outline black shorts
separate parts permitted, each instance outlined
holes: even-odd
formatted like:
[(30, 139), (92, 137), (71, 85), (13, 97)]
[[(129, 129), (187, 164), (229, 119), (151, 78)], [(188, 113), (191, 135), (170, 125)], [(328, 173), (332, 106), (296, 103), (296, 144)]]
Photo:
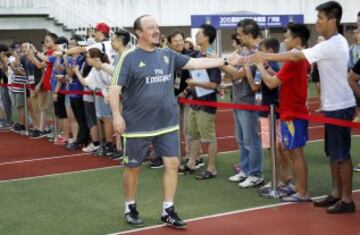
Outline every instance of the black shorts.
[(89, 129), (90, 129), (97, 125), (97, 119), (96, 115), (95, 104), (94, 102), (90, 102), (84, 101), (84, 107), (86, 119), (86, 122)]
[(312, 75), (311, 77), (311, 81), (315, 83), (319, 83), (320, 82), (320, 78), (319, 75)]
[(156, 157), (178, 157), (179, 153), (179, 140), (178, 131), (174, 131), (157, 136), (140, 138), (123, 138), (124, 144), (124, 166), (132, 168), (140, 166), (147, 156), (148, 149), (151, 144), (154, 146)]
[[(350, 152), (351, 146), (351, 128), (338, 126), (327, 124), (325, 124), (325, 152), (332, 162), (344, 161), (351, 158)], [(348, 121), (352, 121), (355, 113), (355, 107), (332, 111), (324, 111), (325, 117), (334, 118)]]
[(55, 116), (60, 119), (64, 119), (68, 117), (67, 116), (65, 104), (65, 95), (63, 94), (58, 94), (58, 96), (57, 101), (52, 104), (54, 104)]
[(319, 72), (317, 68), (317, 65), (313, 70), (311, 74), (310, 74), (312, 82), (317, 83), (321, 82), (320, 81), (320, 77)]

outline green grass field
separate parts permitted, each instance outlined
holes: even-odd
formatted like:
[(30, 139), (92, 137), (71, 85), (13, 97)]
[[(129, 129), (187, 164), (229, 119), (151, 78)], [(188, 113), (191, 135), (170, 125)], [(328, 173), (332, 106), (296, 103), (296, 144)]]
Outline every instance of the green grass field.
[[(124, 212), (121, 179), (123, 168), (114, 168), (87, 172), (45, 177), (34, 179), (0, 183), (0, 234), (12, 235), (29, 234), (43, 235), (68, 234), (86, 235), (93, 234), (103, 234), (132, 229), (122, 221)], [(262, 198), (257, 195), (256, 189), (241, 189), (234, 183), (229, 183), (227, 178), (233, 174), (232, 165), (238, 161), (238, 153), (229, 153), (218, 156), (218, 177), (212, 180), (198, 182), (191, 176), (181, 176), (176, 201), (176, 207), (182, 218), (188, 219), (208, 215), (276, 203), (276, 200)], [(161, 182), (162, 170), (151, 170), (144, 166), (140, 180), (137, 204), (147, 226), (158, 224), (162, 203)], [(312, 196), (325, 195), (330, 188), (330, 179), (328, 161), (323, 155), (323, 142), (308, 143), (305, 150), (306, 158), (308, 162), (310, 173), (309, 189)], [(360, 137), (354, 137), (352, 151), (355, 163), (360, 162)], [(360, 188), (360, 174), (354, 174), (354, 188)], [(265, 177), (269, 179), (269, 157), (265, 159)]]

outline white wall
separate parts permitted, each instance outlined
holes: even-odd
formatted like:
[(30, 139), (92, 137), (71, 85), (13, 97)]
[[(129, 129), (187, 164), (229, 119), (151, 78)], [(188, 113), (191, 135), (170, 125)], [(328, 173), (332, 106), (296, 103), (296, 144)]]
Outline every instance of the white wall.
[[(144, 14), (149, 14), (153, 15), (158, 19), (160, 26), (183, 26), (190, 25), (190, 16), (193, 14), (207, 14), (225, 12), (234, 12), (244, 10), (255, 12), (262, 14), (304, 14), (305, 18), (305, 23), (312, 24), (316, 22), (316, 14), (315, 7), (327, 0), (88, 0), (87, 3), (91, 8), (96, 10), (100, 15), (111, 19), (112, 22), (119, 23), (123, 26), (127, 27), (131, 27), (135, 18)], [(343, 6), (343, 23), (350, 23), (355, 21), (358, 11), (360, 11), (360, 0), (337, 0)]]

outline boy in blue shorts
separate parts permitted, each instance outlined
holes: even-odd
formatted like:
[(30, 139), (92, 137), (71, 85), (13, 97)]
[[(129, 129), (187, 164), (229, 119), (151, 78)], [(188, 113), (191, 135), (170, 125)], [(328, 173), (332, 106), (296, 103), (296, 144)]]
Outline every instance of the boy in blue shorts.
[[(324, 112), (325, 117), (335, 118), (348, 121), (353, 120), (356, 105), (354, 96), (348, 81), (347, 62), (349, 48), (346, 40), (338, 31), (342, 16), (342, 6), (337, 2), (333, 1), (329, 1), (316, 6), (318, 12), (316, 26), (317, 30), (326, 40), (311, 48), (299, 51), (294, 51), (277, 54), (270, 54), (258, 53), (253, 55), (248, 60), (253, 63), (265, 59), (279, 61), (301, 61), (305, 59), (310, 63), (317, 63), (320, 76), (321, 94), (321, 107)], [(325, 154), (329, 158), (332, 180), (332, 187), (331, 191), (327, 197), (321, 200), (314, 202), (314, 206), (319, 207), (325, 207), (327, 213), (351, 213), (356, 211), (356, 207), (352, 197), (352, 173), (351, 144), (351, 128), (325, 124)], [(240, 62), (242, 58), (239, 58)]]
[[(285, 149), (290, 155), (292, 159), (294, 167), (294, 172), (296, 179), (296, 192), (289, 196), (282, 198), (283, 201), (296, 202), (306, 202), (310, 201), (307, 184), (308, 178), (308, 172), (307, 165), (304, 158), (303, 149), (308, 139), (308, 121), (292, 117), (289, 112), (303, 113), (307, 115), (308, 111), (306, 104), (307, 98), (307, 72), (309, 68), (309, 63), (305, 60), (301, 60), (296, 62), (286, 62), (281, 69), (275, 76), (271, 76), (264, 67), (263, 62), (256, 65), (261, 73), (264, 82), (271, 90), (281, 85), (280, 90), (280, 102), (279, 107), (280, 111), (282, 143)], [(302, 24), (294, 24), (289, 26), (285, 36), (285, 42), (289, 50), (301, 50), (306, 44), (310, 36), (310, 32), (306, 26)]]

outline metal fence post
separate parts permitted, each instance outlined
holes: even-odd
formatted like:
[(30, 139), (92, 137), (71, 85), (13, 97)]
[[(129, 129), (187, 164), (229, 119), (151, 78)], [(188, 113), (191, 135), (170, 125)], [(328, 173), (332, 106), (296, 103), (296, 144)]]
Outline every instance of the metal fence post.
[(27, 98), (27, 84), (24, 84), (24, 101), (25, 117), (25, 135), (29, 135), (28, 119), (28, 113)]
[(52, 109), (53, 126), (54, 136), (54, 141), (58, 136), (58, 129), (57, 120), (55, 112), (55, 108), (53, 98), (52, 99), (53, 95), (53, 91), (52, 91), (49, 93), (51, 97), (50, 98)]
[(275, 194), (274, 197), (278, 198), (277, 194), (277, 190), (278, 178), (276, 169), (277, 163), (277, 159), (276, 152), (277, 154), (276, 147), (276, 115), (275, 106), (276, 105), (272, 104), (270, 106), (270, 133), (271, 159), (271, 163), (272, 181), (271, 179), (272, 184), (272, 188)]
[[(102, 130), (103, 130), (102, 125), (100, 118), (97, 117), (97, 114), (96, 117), (98, 130), (100, 142), (100, 152), (97, 152), (97, 156), (102, 156), (104, 153), (104, 136)], [(95, 109), (95, 113), (96, 111), (96, 89), (93, 93)]]

